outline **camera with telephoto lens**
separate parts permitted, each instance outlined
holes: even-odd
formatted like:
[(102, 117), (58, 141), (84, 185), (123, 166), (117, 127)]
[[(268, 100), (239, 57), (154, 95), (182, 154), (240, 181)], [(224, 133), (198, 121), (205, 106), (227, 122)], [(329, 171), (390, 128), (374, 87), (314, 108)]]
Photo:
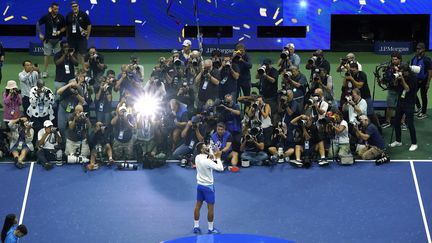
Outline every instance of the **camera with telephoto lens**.
[(83, 156), (69, 155), (67, 157), (67, 163), (72, 164), (79, 164), (88, 163), (89, 161), (89, 159)]
[(181, 65), (182, 61), (177, 57), (176, 56), (173, 60), (174, 65), (178, 67), (179, 66)]
[(219, 58), (215, 58), (212, 63), (213, 63), (213, 67), (215, 68), (219, 68), (221, 65), (221, 60)]
[(320, 100), (320, 97), (316, 95), (312, 95), (306, 102), (306, 104), (310, 106), (314, 104)]
[(345, 66), (348, 62), (348, 58), (340, 58), (340, 63), (341, 61), (340, 65), (342, 66)]
[(346, 102), (351, 102), (352, 100), (352, 96), (345, 96), (344, 98)]
[(287, 95), (287, 90), (283, 89), (281, 89), (276, 92), (280, 95)]
[(308, 59), (307, 63), (310, 65), (315, 65), (315, 64), (318, 59), (318, 57), (317, 56), (313, 56), (309, 59)]
[(290, 54), (288, 50), (285, 50), (281, 52), (280, 57), (282, 59), (287, 59), (288, 58)]
[(97, 144), (95, 148), (96, 152), (96, 156), (98, 160), (102, 160), (103, 156), (103, 149), (101, 144)]
[(51, 127), (51, 133), (56, 133), (58, 130), (56, 127)]
[(264, 75), (266, 72), (266, 66), (264, 65), (262, 65), (257, 71), (259, 75)]
[(226, 61), (225, 64), (225, 68), (230, 68), (231, 66), (231, 62), (230, 61)]
[(120, 170), (136, 170), (138, 169), (138, 165), (127, 162), (122, 162), (124, 163), (118, 163), (117, 165), (117, 169)]
[(283, 76), (285, 79), (291, 78), (292, 76), (292, 72), (290, 71), (288, 71), (284, 73)]
[(239, 50), (237, 50), (233, 52), (233, 61), (237, 61), (235, 62), (239, 61), (242, 55), (241, 56), (241, 51)]
[(314, 81), (318, 81), (320, 78), (320, 69), (317, 68), (313, 70), (313, 79)]
[(302, 120), (299, 120), (298, 124), (303, 127), (306, 126), (307, 122), (307, 120), (306, 120), (300, 119)]
[(345, 76), (347, 77), (352, 76), (351, 72), (350, 71), (346, 71), (348, 72), (345, 72)]
[(193, 58), (191, 61), (191, 62), (194, 67), (198, 66), (199, 63), (197, 58)]

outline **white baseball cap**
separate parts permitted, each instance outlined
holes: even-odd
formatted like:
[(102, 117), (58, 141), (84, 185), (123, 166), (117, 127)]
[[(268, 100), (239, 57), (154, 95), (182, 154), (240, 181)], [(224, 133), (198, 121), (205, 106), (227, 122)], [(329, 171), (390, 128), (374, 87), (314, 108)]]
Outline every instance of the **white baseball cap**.
[(44, 128), (46, 128), (52, 126), (53, 126), (53, 124), (50, 120), (46, 120), (46, 122), (45, 120), (43, 124)]
[(185, 46), (191, 46), (192, 44), (190, 40), (186, 39), (186, 41), (185, 39), (182, 45)]
[(295, 49), (295, 45), (293, 43), (289, 43), (284, 47), (287, 49), (291, 48), (290, 47), (294, 49)]

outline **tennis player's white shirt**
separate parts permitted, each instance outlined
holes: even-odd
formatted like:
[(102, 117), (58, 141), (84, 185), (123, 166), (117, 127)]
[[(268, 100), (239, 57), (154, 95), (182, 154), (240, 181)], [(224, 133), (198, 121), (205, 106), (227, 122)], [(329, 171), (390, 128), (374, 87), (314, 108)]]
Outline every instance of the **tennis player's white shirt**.
[(216, 160), (216, 163), (212, 160), (208, 158), (208, 155), (204, 154), (200, 154), (195, 157), (195, 163), (197, 172), (197, 176), (196, 176), (198, 184), (206, 186), (213, 185), (214, 181), (213, 176), (213, 170), (223, 171), (223, 165), (221, 160), (219, 159)]

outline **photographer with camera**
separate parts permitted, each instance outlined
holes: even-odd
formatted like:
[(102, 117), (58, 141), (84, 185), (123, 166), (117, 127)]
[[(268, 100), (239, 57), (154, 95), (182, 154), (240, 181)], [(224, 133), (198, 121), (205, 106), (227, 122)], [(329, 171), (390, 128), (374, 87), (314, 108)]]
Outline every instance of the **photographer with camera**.
[(410, 67), (405, 64), (401, 64), (400, 69), (401, 73), (399, 82), (401, 86), (398, 91), (399, 93), (399, 99), (397, 103), (397, 111), (395, 117), (395, 123), (394, 125), (396, 137), (396, 141), (392, 142), (389, 146), (394, 147), (402, 146), (401, 137), (401, 124), (402, 118), (405, 114), (405, 120), (410, 133), (411, 145), (408, 151), (415, 151), (418, 147), (417, 143), (416, 132), (414, 124), (414, 115), (417, 85), (416, 75), (412, 72)]
[(49, 120), (45, 120), (43, 123), (43, 127), (38, 132), (37, 138), (38, 140), (37, 144), (39, 149), (36, 154), (37, 156), (37, 163), (41, 164), (46, 170), (52, 169), (52, 165), (49, 161), (62, 160), (62, 152), (59, 146), (62, 142), (62, 138), (59, 131), (54, 127), (53, 128), (53, 123)]
[(267, 151), (271, 154), (271, 160), (274, 164), (276, 162), (282, 163), (286, 161), (289, 161), (289, 157), (294, 154), (295, 150), (295, 144), (292, 138), (293, 137), (289, 135), (289, 131), (286, 122), (278, 122), (278, 124), (275, 128), (273, 132), (271, 143)]
[(357, 61), (355, 56), (354, 53), (348, 53), (345, 58), (341, 58), (340, 61), (340, 63), (337, 69), (337, 72), (341, 73), (345, 73), (349, 71), (350, 70), (350, 66), (348, 66), (352, 63), (357, 63), (358, 69), (360, 71), (362, 71), (362, 65)]
[(167, 93), (165, 89), (165, 85), (163, 82), (163, 80), (159, 79), (159, 77), (158, 73), (153, 71), (151, 75), (149, 80), (145, 84), (143, 89), (144, 93), (148, 94), (152, 96), (157, 97), (161, 99), (164, 99)]
[(350, 96), (346, 96), (344, 104), (342, 109), (344, 112), (348, 112), (348, 122), (351, 124), (356, 124), (357, 122), (357, 118), (361, 115), (367, 115), (367, 102), (361, 97), (361, 93), (359, 89), (355, 88), (352, 91)]
[(256, 165), (261, 166), (268, 157), (267, 153), (264, 151), (265, 147), (262, 128), (258, 127), (253, 127), (255, 128), (250, 128), (246, 130), (243, 137), (241, 141), (240, 150), (242, 152), (241, 157), (242, 161), (243, 160), (249, 161), (251, 165)]
[(54, 115), (54, 111), (52, 106), (54, 105), (55, 99), (53, 92), (49, 88), (45, 86), (45, 82), (41, 79), (38, 79), (36, 85), (36, 86), (30, 89), (30, 105), (26, 112), (31, 122), (33, 122), (33, 127), (37, 132), (43, 127), (43, 123), (47, 120), (54, 120), (55, 116)]
[(310, 89), (311, 93), (314, 93), (315, 89), (319, 88), (322, 89), (323, 93), (323, 97), (325, 101), (331, 105), (332, 103), (333, 105), (334, 98), (333, 85), (332, 76), (328, 74), (324, 68), (321, 68), (314, 71), (319, 71), (314, 73), (313, 78), (310, 85)]
[(134, 116), (132, 107), (125, 102), (120, 102), (116, 110), (116, 115), (112, 118), (111, 123), (113, 130), (113, 151), (115, 151), (114, 156), (115, 160), (126, 160), (134, 158), (133, 146), (134, 142), (134, 137), (133, 135), (136, 128), (136, 120)]
[(348, 128), (348, 124), (343, 118), (341, 113), (338, 109), (335, 113), (331, 112), (327, 116), (331, 122), (327, 124), (325, 131), (330, 138), (330, 147), (328, 151), (328, 157), (331, 158), (345, 156), (351, 156), (350, 146), (350, 142)]
[(192, 52), (191, 50), (192, 42), (189, 40), (187, 39), (183, 41), (182, 45), (182, 49), (181, 53), (180, 58), (184, 63), (188, 63), (190, 57)]
[(139, 63), (139, 58), (137, 56), (133, 55), (130, 58), (130, 64), (133, 65), (137, 73), (140, 77), (143, 82), (144, 79), (145, 70), (144, 72), (144, 66)]
[(33, 144), (32, 142), (34, 134), (34, 131), (31, 124), (26, 117), (22, 117), (17, 119), (11, 120), (8, 125), (10, 129), (9, 140), (10, 144), (9, 145), (9, 150), (12, 154), (15, 165), (17, 168), (21, 169), (25, 167), (24, 161), (29, 153), (34, 150)]
[(104, 162), (104, 157), (108, 158), (108, 165), (112, 165), (116, 162), (113, 159), (113, 150), (111, 146), (111, 128), (106, 126), (101, 122), (96, 122), (95, 128), (90, 135), (90, 147), (91, 149), (90, 162), (87, 166), (87, 170), (95, 170), (99, 168), (99, 164)]
[(370, 123), (369, 119), (366, 115), (362, 115), (359, 117), (360, 123), (360, 127), (356, 125), (354, 127), (354, 131), (357, 137), (362, 140), (365, 141), (365, 145), (357, 145), (357, 152), (362, 159), (367, 160), (372, 160), (381, 157), (385, 150), (385, 142), (382, 136), (379, 132), (377, 127), (372, 123)]
[(218, 111), (220, 119), (220, 121), (224, 122), (227, 131), (231, 133), (233, 146), (232, 146), (234, 151), (239, 152), (240, 150), (240, 142), (242, 135), (242, 130), (241, 117), (240, 106), (234, 101), (235, 97), (231, 94), (226, 94), (223, 103), (219, 106), (223, 110)]
[(293, 94), (293, 99), (298, 103), (300, 110), (298, 111), (302, 112), (304, 107), (304, 98), (306, 93), (308, 89), (308, 82), (306, 76), (302, 73), (300, 72), (299, 68), (295, 66), (291, 66), (288, 71), (283, 74), (283, 78), (282, 87), (283, 90), (292, 90)]
[[(263, 132), (263, 139), (265, 145), (266, 145), (270, 144), (271, 140), (271, 136), (273, 132), (273, 130), (271, 118), (271, 113), (272, 111), (270, 105), (264, 102), (263, 98), (260, 94), (256, 99), (256, 102), (252, 103), (249, 110), (248, 110), (246, 114), (252, 124), (255, 120), (256, 121), (260, 124), (260, 128), (262, 128)], [(248, 127), (252, 127), (254, 126), (250, 126)]]
[(329, 105), (324, 99), (323, 94), (323, 90), (320, 88), (318, 88), (314, 90), (314, 92), (306, 102), (305, 109), (305, 113), (308, 114), (310, 113), (312, 118), (316, 121), (318, 121), (325, 118), (325, 114), (327, 113), (329, 106)]
[(172, 145), (171, 150), (174, 151), (177, 146), (177, 143), (180, 141), (181, 133), (186, 126), (188, 122), (188, 115), (189, 117), (188, 110), (188, 106), (181, 102), (175, 99), (171, 99), (169, 103), (170, 107), (170, 114), (168, 118), (167, 119), (169, 132), (171, 133), (172, 141)]
[(211, 58), (213, 65), (214, 68), (219, 69), (222, 65), (222, 54), (220, 50), (216, 49), (211, 52)]
[[(202, 118), (199, 116), (193, 116), (190, 121), (189, 120), (184, 128), (181, 133), (181, 137), (183, 140), (183, 144), (176, 148), (171, 157), (181, 160), (185, 155), (192, 154), (196, 146), (199, 142), (203, 142), (206, 135), (205, 130), (206, 130), (205, 126), (202, 122)], [(185, 166), (185, 164), (181, 164), (181, 166)]]
[(5, 90), (3, 94), (3, 102), (4, 106), (3, 113), (3, 120), (7, 123), (12, 120), (19, 119), (17, 118), (21, 117), (20, 107), (22, 103), (21, 92), (18, 88), (17, 83), (13, 80), (9, 80), (6, 85)]
[(294, 66), (299, 67), (300, 63), (300, 59), (301, 60), (299, 55), (295, 53), (295, 47), (293, 43), (288, 43), (284, 48), (284, 49), (280, 55), (277, 65), (279, 67), (279, 73), (281, 74), (286, 72), (292, 66)]
[[(295, 153), (295, 161), (290, 161), (295, 165), (299, 167), (309, 167), (311, 164), (312, 155), (312, 151), (318, 152), (320, 157), (318, 161), (319, 166), (328, 165), (328, 162), (325, 158), (325, 150), (323, 134), (319, 130), (313, 121), (312, 117), (302, 114), (293, 119), (290, 123), (296, 127), (294, 131)], [(304, 160), (301, 159), (302, 153)]]
[(56, 67), (56, 73), (54, 81), (54, 85), (56, 90), (57, 90), (63, 86), (68, 84), (71, 79), (75, 78), (75, 67), (78, 66), (78, 60), (75, 53), (75, 49), (70, 47), (67, 42), (61, 42), (62, 50), (54, 55), (54, 60)]
[(86, 158), (90, 156), (90, 151), (88, 141), (88, 132), (91, 127), (91, 123), (84, 110), (82, 105), (76, 105), (73, 112), (70, 116), (68, 122), (68, 128), (66, 131), (66, 141), (65, 154), (68, 156), (73, 156), (71, 162), (68, 157), (68, 163), (84, 162)]
[(192, 114), (195, 111), (194, 106), (195, 99), (195, 95), (194, 91), (193, 86), (189, 86), (187, 82), (183, 82), (183, 83), (178, 89), (175, 99), (182, 103), (186, 105), (188, 109), (188, 112)]
[(219, 87), (220, 81), (220, 74), (219, 69), (213, 68), (213, 64), (211, 59), (206, 59), (204, 62), (204, 66), (200, 72), (195, 78), (195, 84), (199, 87), (198, 94), (198, 110), (202, 108), (205, 103), (210, 99), (215, 100), (218, 96)]
[(306, 68), (307, 70), (311, 70), (310, 78), (312, 81), (313, 77), (314, 71), (316, 69), (324, 68), (325, 69), (327, 74), (331, 73), (330, 72), (330, 64), (324, 57), (323, 51), (321, 50), (316, 50), (313, 54), (311, 58), (307, 61)]
[(104, 62), (104, 56), (97, 51), (96, 47), (93, 46), (89, 48), (88, 52), (84, 57), (84, 68), (87, 72), (87, 76), (92, 80), (90, 82), (92, 86), (103, 75), (107, 66)]
[(88, 40), (90, 36), (92, 27), (89, 16), (86, 12), (80, 10), (77, 1), (72, 1), (71, 4), (72, 11), (66, 15), (67, 35), (67, 39), (70, 46), (75, 49), (78, 54), (78, 58), (80, 63), (84, 68), (84, 61), (82, 55), (86, 54), (87, 48)]
[(112, 104), (112, 97), (113, 83), (115, 82), (114, 77), (115, 76), (114, 71), (108, 69), (107, 76), (101, 76), (98, 81), (98, 85), (95, 85), (95, 94), (96, 92), (95, 99), (96, 121), (101, 122), (108, 125), (111, 120)]
[(418, 112), (417, 117), (418, 119), (422, 119), (427, 118), (427, 113), (426, 115), (427, 109), (428, 99), (427, 95), (431, 79), (432, 79), (432, 62), (431, 58), (425, 55), (426, 48), (425, 44), (420, 42), (416, 47), (416, 54), (411, 60), (410, 65), (420, 66), (420, 71), (417, 75), (417, 93), (420, 89), (421, 100), (421, 104), (419, 99), (416, 94), (416, 104)]
[(221, 75), (221, 79), (219, 87), (219, 97), (220, 99), (224, 99), (225, 95), (230, 94), (236, 99), (237, 97), (237, 81), (239, 78), (240, 74), (240, 70), (237, 64), (232, 62), (231, 55), (226, 54), (223, 58), (222, 63), (219, 69)]
[(235, 47), (235, 48), (232, 59), (233, 63), (237, 64), (240, 70), (239, 77), (237, 81), (237, 97), (240, 96), (240, 91), (242, 91), (242, 95), (245, 96), (250, 96), (251, 92), (251, 75), (250, 70), (252, 67), (252, 63), (251, 59), (249, 55), (246, 51), (245, 47), (242, 43), (238, 43)]
[(278, 71), (272, 66), (272, 62), (270, 58), (265, 58), (262, 63), (262, 67), (258, 68), (257, 73), (255, 78), (259, 80), (258, 84), (258, 88), (260, 92), (264, 99), (264, 102), (268, 104), (273, 112), (271, 119), (274, 123), (277, 119), (277, 102), (278, 94), (277, 96), (278, 84)]
[[(63, 15), (59, 14), (59, 4), (53, 2), (50, 7), (50, 11), (39, 19), (36, 24), (36, 28), (39, 35), (40, 40), (43, 41), (44, 63), (44, 70), (42, 73), (42, 78), (47, 78), (48, 60), (49, 56), (57, 53), (61, 50), (60, 43), (64, 33), (66, 32), (66, 24), (65, 19)], [(45, 36), (42, 32), (40, 26), (45, 24)]]
[(64, 135), (67, 127), (69, 114), (73, 113), (75, 108), (79, 104), (84, 104), (85, 100), (83, 96), (83, 92), (82, 87), (78, 85), (77, 79), (71, 79), (68, 84), (63, 86), (56, 91), (59, 96), (59, 103), (57, 117), (57, 126), (62, 134)]
[(36, 83), (39, 78), (38, 69), (33, 65), (31, 61), (27, 60), (25, 60), (22, 64), (22, 65), (24, 67), (23, 71), (19, 73), (18, 77), (19, 77), (22, 99), (22, 103), (24, 114), (27, 110), (30, 105), (30, 100), (29, 102), (30, 96), (30, 89), (36, 86)]
[(214, 144), (222, 153), (221, 157), (222, 161), (228, 163), (226, 162), (230, 161), (231, 166), (228, 167), (231, 172), (237, 172), (239, 171), (239, 167), (237, 166), (238, 162), (238, 153), (235, 151), (233, 151), (232, 142), (232, 137), (230, 132), (226, 130), (225, 124), (221, 122), (217, 124), (217, 128), (215, 132), (214, 131), (210, 138), (211, 139), (210, 144)]
[(120, 91), (120, 98), (122, 98), (126, 93), (127, 92), (134, 95), (138, 95), (142, 88), (141, 87), (141, 79), (135, 68), (130, 64), (125, 64), (121, 66), (121, 72), (118, 76), (117, 80), (115, 84), (114, 89), (115, 93)]

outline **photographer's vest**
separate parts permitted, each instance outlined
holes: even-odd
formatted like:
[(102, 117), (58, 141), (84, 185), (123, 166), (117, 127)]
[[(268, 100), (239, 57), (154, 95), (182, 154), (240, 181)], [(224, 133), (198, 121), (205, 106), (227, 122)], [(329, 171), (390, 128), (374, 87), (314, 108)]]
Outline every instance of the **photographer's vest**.
[[(230, 137), (231, 134), (227, 131), (226, 130), (222, 137), (219, 137), (218, 133), (216, 132), (214, 132), (211, 136), (212, 141), (214, 142), (217, 147), (221, 150), (225, 148), (229, 137)], [(226, 154), (228, 154), (232, 151), (232, 147), (230, 147)]]
[(427, 80), (428, 76), (428, 70), (425, 69), (425, 65), (424, 61), (426, 57), (427, 58), (426, 56), (419, 58), (416, 56), (414, 57), (413, 57), (411, 61), (411, 65), (421, 66), (420, 67), (420, 71), (417, 75), (417, 79), (420, 80)]

